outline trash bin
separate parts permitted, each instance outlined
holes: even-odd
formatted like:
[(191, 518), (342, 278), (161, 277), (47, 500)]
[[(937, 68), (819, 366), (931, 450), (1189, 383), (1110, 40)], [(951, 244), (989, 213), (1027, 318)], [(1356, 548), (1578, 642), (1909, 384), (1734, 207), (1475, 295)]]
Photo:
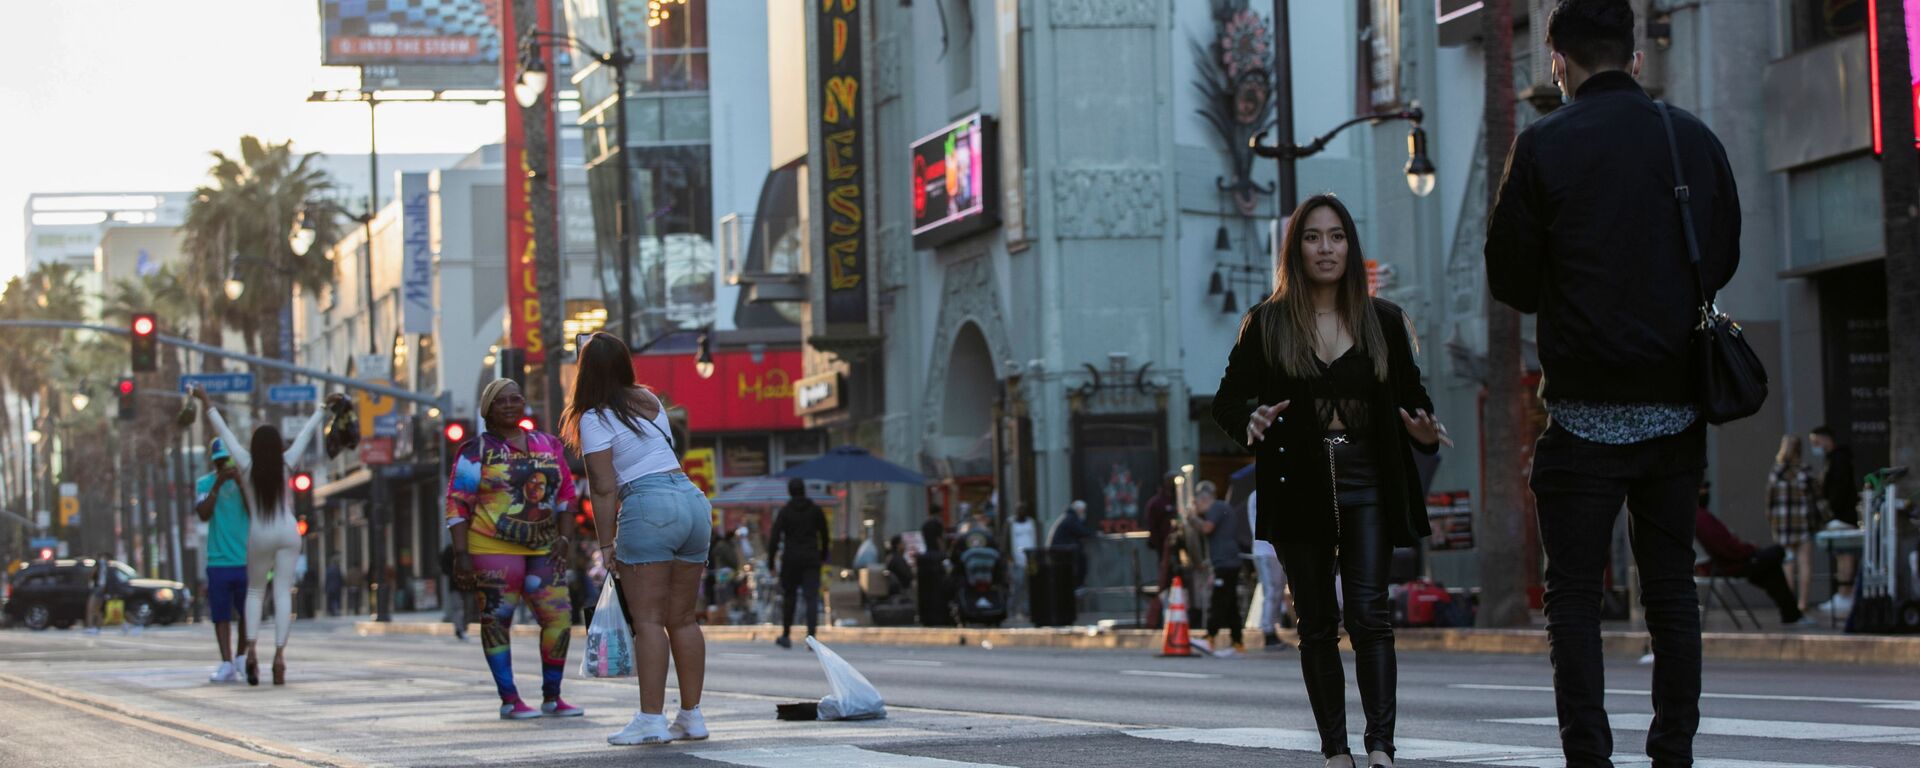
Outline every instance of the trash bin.
[(1029, 613), (1035, 626), (1071, 626), (1077, 620), (1077, 602), (1076, 597), (1078, 558), (1077, 550), (1063, 547), (1046, 549), (1034, 553), (1039, 556), (1029, 589), (1030, 602)]

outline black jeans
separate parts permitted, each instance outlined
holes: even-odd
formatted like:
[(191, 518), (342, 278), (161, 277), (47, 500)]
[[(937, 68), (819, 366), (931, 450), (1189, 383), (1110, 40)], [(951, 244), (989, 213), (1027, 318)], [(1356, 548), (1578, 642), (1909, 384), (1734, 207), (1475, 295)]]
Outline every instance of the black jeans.
[(1531, 484), (1537, 499), (1539, 529), (1547, 559), (1545, 599), (1558, 720), (1568, 768), (1611, 767), (1612, 737), (1604, 705), (1604, 664), (1599, 628), (1603, 578), (1613, 526), (1623, 504), (1629, 509), (1629, 531), (1655, 660), (1652, 684), (1653, 719), (1645, 746), (1655, 768), (1691, 766), (1693, 738), (1698, 727), (1701, 680), (1700, 614), (1693, 576), (1694, 515), (1705, 462), (1705, 425), (1699, 424), (1680, 434), (1629, 445), (1605, 445), (1585, 440), (1552, 425), (1537, 441)]
[(1348, 754), (1344, 674), (1340, 657), (1338, 632), (1342, 611), (1335, 592), (1336, 568), (1344, 596), (1344, 623), (1355, 651), (1356, 675), (1366, 721), (1364, 740), (1366, 750), (1394, 754), (1393, 737), (1397, 707), (1397, 672), (1387, 580), (1392, 550), (1378, 496), (1369, 447), (1360, 441), (1335, 447), (1338, 502), (1338, 552), (1333, 541), (1284, 538), (1276, 548), (1293, 591), (1303, 679), (1321, 738), (1323, 757)]
[(807, 607), (806, 618), (808, 636), (816, 635), (820, 600), (820, 568), (819, 564), (784, 563), (779, 577), (783, 594), (783, 637), (788, 636), (794, 623), (797, 598), (804, 598)]
[(1227, 629), (1234, 644), (1243, 643), (1243, 621), (1239, 607), (1238, 589), (1240, 569), (1215, 567), (1214, 578), (1206, 626), (1207, 634), (1210, 638), (1220, 629)]

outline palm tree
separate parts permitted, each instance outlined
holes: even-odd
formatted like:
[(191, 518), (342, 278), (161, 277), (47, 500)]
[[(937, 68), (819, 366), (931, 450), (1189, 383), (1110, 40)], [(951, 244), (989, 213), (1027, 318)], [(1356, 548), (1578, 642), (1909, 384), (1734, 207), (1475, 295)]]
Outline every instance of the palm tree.
[[(237, 159), (215, 149), (211, 154), (215, 162), (209, 169), (210, 183), (198, 189), (182, 228), (188, 263), (181, 280), (187, 296), (199, 309), (201, 342), (219, 345), (224, 327), (239, 329), (250, 352), (266, 351), (270, 357), (280, 357), (281, 313), (295, 284), (312, 293), (333, 280), (333, 267), (325, 255), (340, 236), (339, 209), (326, 198), (335, 187), (326, 172), (312, 166), (318, 154), (294, 155), (291, 142), (267, 143), (253, 136), (242, 136)], [(288, 238), (298, 224), (311, 228), (316, 236), (305, 255), (295, 254)], [(228, 299), (223, 288), (229, 277), (238, 277), (248, 288), (237, 301)]]
[[(11, 329), (0, 336), (0, 404), (10, 396), (20, 416), (17, 424), (26, 429), (51, 430), (51, 422), (40, 418), (41, 410), (47, 408), (57, 383), (64, 379), (64, 368), (55, 364), (65, 360), (74, 332), (48, 329)], [(26, 276), (13, 278), (0, 296), (0, 318), (79, 321), (85, 317), (85, 297), (77, 271), (67, 264), (41, 264)], [(27, 457), (30, 463), (21, 469), (27, 483), (42, 489), (36, 498), (43, 500), (49, 497), (50, 477), (37, 470), (48, 469), (53, 440), (43, 440), (38, 447), (17, 443), (13, 455)]]

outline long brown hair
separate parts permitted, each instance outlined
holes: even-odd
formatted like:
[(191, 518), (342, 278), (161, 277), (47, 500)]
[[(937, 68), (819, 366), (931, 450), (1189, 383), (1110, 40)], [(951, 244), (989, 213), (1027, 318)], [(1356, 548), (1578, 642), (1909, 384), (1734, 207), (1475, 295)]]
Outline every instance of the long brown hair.
[(286, 448), (282, 434), (276, 427), (269, 424), (262, 424), (256, 428), (251, 437), (249, 447), (253, 458), (249, 473), (255, 496), (256, 508), (252, 511), (255, 516), (262, 519), (272, 519), (277, 513), (286, 483), (286, 472), (283, 454)]
[(605, 332), (595, 332), (578, 352), (579, 363), (573, 389), (563, 416), (560, 432), (562, 439), (577, 450), (582, 450), (580, 435), (580, 422), (586, 413), (595, 409), (606, 409), (631, 429), (645, 434), (639, 423), (649, 418), (645, 411), (652, 405), (636, 384), (632, 355), (625, 344), (619, 338)]
[(1282, 369), (1291, 378), (1312, 378), (1321, 374), (1313, 343), (1317, 335), (1311, 279), (1307, 272), (1304, 239), (1305, 221), (1311, 213), (1323, 207), (1334, 211), (1347, 238), (1345, 270), (1338, 285), (1336, 310), (1343, 325), (1370, 359), (1378, 381), (1388, 380), (1388, 354), (1385, 338), (1368, 292), (1365, 260), (1354, 219), (1342, 202), (1328, 192), (1305, 199), (1291, 215), (1276, 276), (1276, 290), (1243, 319), (1242, 335), (1248, 323), (1260, 322), (1265, 339), (1267, 363)]

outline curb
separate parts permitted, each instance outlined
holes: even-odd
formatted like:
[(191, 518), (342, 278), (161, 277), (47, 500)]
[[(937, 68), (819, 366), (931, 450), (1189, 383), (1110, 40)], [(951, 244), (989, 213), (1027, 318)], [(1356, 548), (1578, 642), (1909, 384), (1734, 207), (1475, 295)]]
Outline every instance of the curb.
[[(901, 627), (822, 627), (817, 635), (821, 642), (922, 647), (978, 646), (984, 648), (1035, 648), (1069, 650), (1120, 650), (1158, 653), (1162, 634), (1151, 630), (1102, 630), (1091, 628), (978, 629)], [(1920, 667), (1920, 637), (1804, 635), (1780, 633), (1707, 633), (1702, 635), (1704, 659), (1799, 663)], [(1395, 646), (1400, 651), (1546, 656), (1550, 646), (1544, 629), (1396, 629)], [(354, 626), (360, 636), (453, 636), (451, 623), (383, 623), (362, 621)], [(771, 625), (701, 627), (706, 637), (714, 642), (771, 643), (780, 631)], [(1649, 648), (1645, 633), (1606, 630), (1601, 634), (1605, 653), (1611, 657), (1638, 658)], [(537, 626), (515, 626), (515, 635), (538, 636)], [(1290, 643), (1298, 640), (1291, 632), (1281, 634)], [(575, 636), (584, 637), (585, 627), (574, 627)]]

